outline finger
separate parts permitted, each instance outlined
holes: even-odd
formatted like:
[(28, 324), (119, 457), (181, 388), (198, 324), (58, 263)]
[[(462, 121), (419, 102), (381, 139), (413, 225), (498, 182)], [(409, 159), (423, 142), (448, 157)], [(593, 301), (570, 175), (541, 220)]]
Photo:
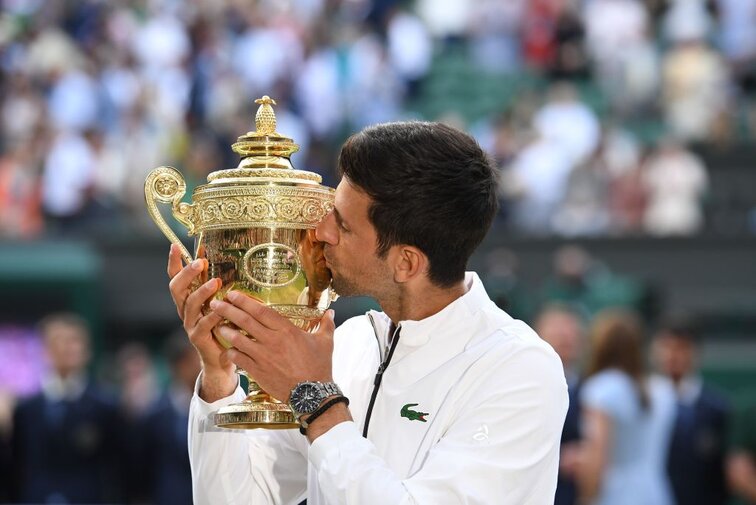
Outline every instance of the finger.
[(204, 303), (215, 295), (222, 285), (221, 279), (213, 278), (203, 284), (188, 296), (185, 301), (183, 308), (183, 319), (185, 324), (190, 328), (196, 325), (199, 320), (202, 316), (202, 307)]
[(174, 277), (180, 272), (183, 267), (183, 264), (181, 254), (179, 247), (175, 244), (171, 244), (167, 268), (167, 272), (170, 279)]
[(170, 284), (171, 290), (184, 290), (188, 288), (196, 277), (205, 269), (206, 263), (206, 259), (197, 259), (180, 270), (171, 280)]
[(233, 363), (250, 374), (252, 376), (254, 376), (254, 372), (257, 368), (255, 360), (250, 356), (234, 348), (226, 350), (223, 354), (224, 355), (223, 359)]
[(232, 304), (251, 316), (262, 325), (273, 330), (288, 328), (292, 323), (286, 318), (277, 312), (251, 297), (237, 291), (230, 291), (226, 296), (227, 300)]
[(219, 300), (212, 300), (210, 304), (211, 309), (234, 324), (239, 328), (245, 331), (251, 336), (259, 340), (264, 341), (273, 336), (274, 331), (260, 323), (254, 316), (235, 306), (227, 302)]
[(256, 359), (260, 352), (262, 346), (261, 346), (256, 338), (243, 333), (240, 331), (228, 325), (220, 325), (216, 331), (218, 332), (221, 337), (229, 343), (231, 347), (235, 348)]
[(196, 324), (192, 333), (193, 343), (200, 345), (204, 345), (207, 340), (214, 340), (211, 332), (214, 327), (223, 321), (223, 317), (213, 312), (212, 312), (207, 315), (200, 318)]
[(179, 310), (179, 314), (183, 319), (183, 307), (190, 290), (190, 287), (192, 283), (204, 269), (205, 263), (205, 259), (198, 259), (180, 270), (171, 280), (169, 284), (169, 289), (174, 302)]
[(326, 336), (332, 339), (335, 329), (335, 313), (332, 309), (328, 309), (324, 314), (320, 321), (317, 329), (315, 332), (316, 335)]

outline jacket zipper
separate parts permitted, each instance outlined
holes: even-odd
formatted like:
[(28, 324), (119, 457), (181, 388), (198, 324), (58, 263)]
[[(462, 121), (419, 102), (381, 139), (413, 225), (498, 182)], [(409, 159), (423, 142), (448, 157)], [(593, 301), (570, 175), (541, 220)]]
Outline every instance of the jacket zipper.
[(373, 327), (375, 336), (379, 346), (379, 352), (382, 358), (382, 361), (378, 368), (377, 372), (374, 379), (374, 386), (366, 414), (363, 431), (363, 437), (367, 438), (370, 420), (377, 395), (379, 389), (382, 381), (383, 374), (387, 368), (391, 360), (398, 342), (400, 333), (400, 326), (395, 329), (387, 355), (383, 359), (383, 353), (380, 353), (380, 342), (373, 318), (368, 314), (370, 320)]

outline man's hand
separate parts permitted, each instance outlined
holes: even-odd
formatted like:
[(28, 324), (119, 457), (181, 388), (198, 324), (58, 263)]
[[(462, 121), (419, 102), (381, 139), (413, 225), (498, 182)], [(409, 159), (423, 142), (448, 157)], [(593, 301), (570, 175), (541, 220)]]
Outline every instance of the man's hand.
[(233, 347), (224, 353), (225, 357), (249, 373), (265, 391), (281, 401), (288, 401), (291, 390), (298, 382), (309, 381), (332, 382), (333, 335), (335, 327), (332, 310), (327, 311), (321, 320), (318, 328), (313, 334), (300, 329), (274, 310), (239, 292), (231, 291), (226, 296), (226, 301), (213, 300), (210, 305), (217, 315), (228, 320), (250, 336), (245, 335), (229, 326), (221, 326), (218, 331)]
[(200, 396), (206, 401), (211, 402), (229, 395), (234, 391), (237, 381), (234, 371), (234, 365), (227, 359), (222, 347), (212, 335), (212, 329), (222, 321), (223, 317), (213, 312), (203, 314), (202, 307), (208, 299), (212, 298), (221, 286), (221, 279), (211, 279), (195, 288), (202, 278), (206, 279), (207, 260), (197, 259), (187, 266), (183, 266), (180, 252), (177, 246), (172, 245), (170, 250), (167, 270), (170, 281), (169, 286), (170, 292), (190, 341), (199, 353), (203, 369)]

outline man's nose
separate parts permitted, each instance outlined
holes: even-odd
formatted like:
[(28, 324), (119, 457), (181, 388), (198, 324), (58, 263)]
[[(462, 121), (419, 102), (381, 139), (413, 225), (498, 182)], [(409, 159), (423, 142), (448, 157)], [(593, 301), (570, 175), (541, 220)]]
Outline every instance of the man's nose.
[(315, 230), (315, 235), (317, 240), (331, 245), (334, 245), (338, 243), (338, 234), (334, 217), (333, 212), (329, 212), (317, 226)]

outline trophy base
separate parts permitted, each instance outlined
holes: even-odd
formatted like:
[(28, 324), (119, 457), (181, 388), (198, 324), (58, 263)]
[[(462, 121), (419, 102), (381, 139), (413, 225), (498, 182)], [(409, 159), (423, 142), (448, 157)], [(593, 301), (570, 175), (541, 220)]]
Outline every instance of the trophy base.
[(229, 405), (218, 410), (214, 417), (214, 423), (217, 427), (229, 429), (296, 429), (300, 426), (296, 421), (292, 412), (286, 404), (274, 401), (254, 399), (255, 395), (251, 395), (241, 403)]

